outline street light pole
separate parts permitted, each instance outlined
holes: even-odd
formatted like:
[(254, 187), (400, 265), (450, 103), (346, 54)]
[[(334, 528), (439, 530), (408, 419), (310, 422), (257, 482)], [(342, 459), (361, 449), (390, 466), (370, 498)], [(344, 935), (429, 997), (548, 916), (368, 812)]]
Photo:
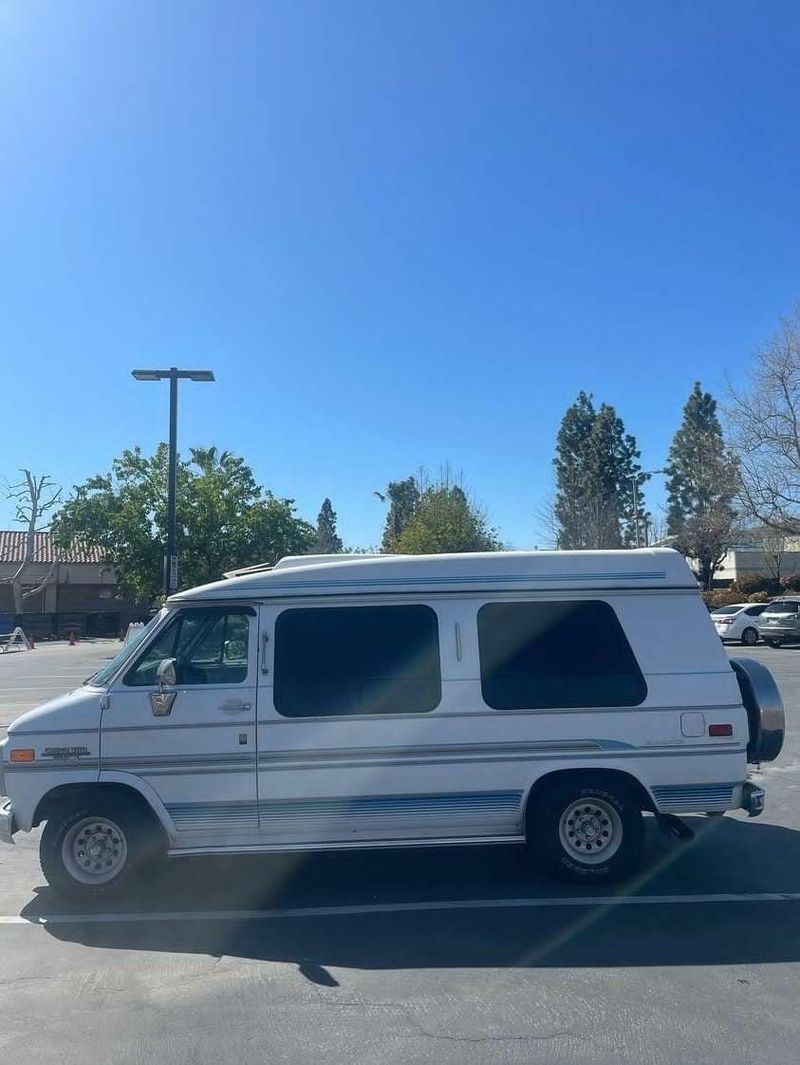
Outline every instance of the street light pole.
[[(641, 471), (627, 475), (632, 481), (633, 504), (634, 514), (634, 527), (635, 545), (638, 549), (641, 545), (641, 539), (639, 514), (638, 477), (648, 477), (657, 474), (669, 474), (667, 469), (661, 468), (649, 471)], [(647, 529), (647, 524), (645, 519), (645, 532)]]
[(164, 560), (163, 583), (164, 592), (167, 596), (178, 590), (178, 569), (176, 545), (177, 450), (177, 416), (178, 382), (181, 379), (206, 382), (213, 382), (216, 378), (211, 370), (180, 370), (174, 366), (163, 370), (132, 370), (132, 376), (138, 381), (156, 381), (168, 379), (170, 384), (169, 399), (169, 435), (166, 551)]
[(632, 475), (634, 517), (635, 541), (636, 548), (641, 547), (640, 538), (639, 512), (638, 495), (638, 489), (637, 485), (638, 475)]
[(176, 544), (176, 504), (177, 482), (177, 417), (178, 373), (177, 368), (171, 366), (169, 380), (169, 439), (166, 556), (164, 570), (164, 591), (167, 596), (177, 590), (178, 582)]

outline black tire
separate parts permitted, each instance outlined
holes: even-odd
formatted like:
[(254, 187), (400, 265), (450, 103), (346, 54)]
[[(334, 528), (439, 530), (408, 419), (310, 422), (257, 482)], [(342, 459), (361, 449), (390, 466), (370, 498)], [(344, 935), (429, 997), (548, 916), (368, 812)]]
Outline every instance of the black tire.
[(759, 638), (757, 629), (751, 626), (749, 626), (743, 630), (741, 637), (741, 643), (745, 646), (753, 646), (757, 644)]
[[(531, 800), (528, 813), (527, 839), (529, 847), (547, 871), (561, 878), (584, 883), (612, 882), (628, 878), (639, 868), (642, 859), (644, 828), (639, 798), (632, 787), (601, 774), (583, 774), (557, 779)], [(562, 839), (562, 820), (570, 809), (585, 803), (584, 821), (597, 826), (602, 833), (611, 827), (619, 833), (615, 850), (611, 850), (611, 843), (576, 840), (570, 848)], [(563, 827), (565, 837), (575, 833), (567, 819)], [(576, 849), (582, 845), (585, 853), (579, 854)], [(601, 811), (600, 817), (587, 811)]]
[(776, 649), (781, 647), (783, 641), (781, 639), (769, 638), (765, 638), (764, 641), (767, 646), (771, 648)]
[[(117, 795), (98, 793), (95, 797), (90, 793), (57, 811), (46, 823), (40, 842), (40, 861), (43, 872), (50, 886), (61, 896), (72, 901), (83, 901), (114, 898), (122, 894), (142, 870), (160, 859), (165, 852), (165, 842), (162, 830), (144, 805)], [(71, 841), (75, 840), (75, 848), (80, 847), (82, 836), (91, 844), (97, 838), (106, 841), (114, 865), (120, 860), (110, 848), (120, 847), (124, 852), (124, 860), (111, 878), (97, 882), (84, 882), (71, 872), (69, 855), (74, 853)], [(86, 877), (106, 875), (105, 870), (93, 875), (93, 870), (103, 864), (94, 861), (86, 851)], [(96, 819), (97, 825), (86, 824)]]

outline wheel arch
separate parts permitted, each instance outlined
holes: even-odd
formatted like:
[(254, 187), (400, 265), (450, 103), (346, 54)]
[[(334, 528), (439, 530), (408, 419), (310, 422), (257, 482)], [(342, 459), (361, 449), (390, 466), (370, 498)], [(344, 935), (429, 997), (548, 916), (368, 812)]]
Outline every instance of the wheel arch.
[(32, 822), (34, 827), (49, 819), (62, 803), (76, 800), (90, 796), (94, 798), (99, 796), (121, 798), (134, 803), (142, 812), (150, 816), (163, 830), (168, 840), (173, 839), (174, 827), (157, 794), (142, 781), (136, 778), (124, 779), (127, 775), (116, 774), (117, 779), (105, 779), (97, 781), (72, 782), (55, 786), (43, 795), (37, 805)]
[(641, 780), (632, 773), (611, 767), (578, 768), (558, 769), (544, 774), (533, 782), (526, 795), (524, 805), (524, 829), (526, 836), (530, 812), (539, 797), (555, 784), (566, 780), (575, 781), (585, 780), (595, 782), (601, 779), (610, 785), (614, 783), (628, 787), (638, 799), (640, 807), (643, 811), (656, 812), (656, 807), (652, 796)]

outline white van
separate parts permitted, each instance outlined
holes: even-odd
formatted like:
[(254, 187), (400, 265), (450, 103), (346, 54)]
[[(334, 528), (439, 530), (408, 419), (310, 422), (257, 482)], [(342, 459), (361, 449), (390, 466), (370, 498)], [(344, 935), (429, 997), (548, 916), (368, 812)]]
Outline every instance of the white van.
[(747, 781), (749, 763), (774, 759), (782, 747), (785, 715), (770, 672), (753, 660), (730, 664), (683, 558), (668, 549), (631, 551), (290, 558), (176, 595), (140, 635), (80, 688), (17, 718), (2, 745), (0, 839), (43, 823), (41, 863), (50, 885), (69, 897), (106, 896), (120, 889), (144, 863), (160, 856), (477, 843), (529, 843), (547, 866), (582, 880), (608, 880), (632, 873), (641, 858), (644, 810), (680, 831), (675, 814), (763, 809), (764, 791)]

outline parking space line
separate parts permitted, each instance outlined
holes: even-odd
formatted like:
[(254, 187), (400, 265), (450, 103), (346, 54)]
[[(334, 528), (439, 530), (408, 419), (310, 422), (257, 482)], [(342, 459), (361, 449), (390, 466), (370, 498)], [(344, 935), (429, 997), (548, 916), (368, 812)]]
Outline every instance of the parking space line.
[(635, 896), (561, 897), (457, 900), (253, 910), (225, 910), (100, 913), (63, 913), (26, 916), (20, 915), (0, 915), (0, 925), (9, 926), (17, 925), (147, 923), (237, 921), (270, 921), (274, 920), (469, 910), (503, 910), (580, 907), (615, 908), (625, 906), (722, 904), (800, 902), (800, 893), (759, 893), (755, 894), (716, 894)]

